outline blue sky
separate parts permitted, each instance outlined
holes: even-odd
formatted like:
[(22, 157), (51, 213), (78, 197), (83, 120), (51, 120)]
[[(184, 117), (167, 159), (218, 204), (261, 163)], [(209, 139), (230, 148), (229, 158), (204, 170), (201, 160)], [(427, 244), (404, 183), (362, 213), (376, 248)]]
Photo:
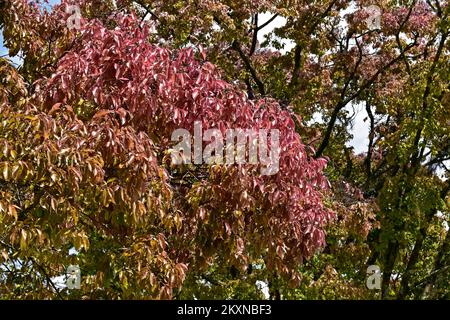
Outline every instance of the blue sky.
[(3, 32), (1, 32), (0, 35), (0, 44), (1, 42), (0, 51), (0, 56), (3, 56), (7, 54), (8, 53), (7, 49), (3, 46)]

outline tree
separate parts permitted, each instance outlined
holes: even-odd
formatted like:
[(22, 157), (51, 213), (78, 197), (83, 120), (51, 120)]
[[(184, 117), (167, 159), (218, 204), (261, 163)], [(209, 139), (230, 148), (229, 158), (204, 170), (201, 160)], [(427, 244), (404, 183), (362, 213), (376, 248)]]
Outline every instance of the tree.
[[(0, 138), (4, 147), (1, 157), (0, 242), (4, 260), (0, 278), (5, 284), (1, 297), (176, 298), (263, 298), (255, 282), (267, 282), (271, 298), (385, 298), (449, 298), (448, 170), (449, 150), (449, 5), (443, 1), (240, 1), (81, 1), (81, 31), (66, 28), (68, 0), (46, 12), (39, 1), (11, 0), (0, 6), (0, 24), (11, 56), (20, 52), (25, 60), (18, 70), (2, 59)], [(171, 165), (169, 150), (175, 145), (170, 134), (179, 127), (191, 131), (199, 118), (204, 128), (278, 129), (280, 133), (280, 171), (272, 176), (260, 176), (261, 165)], [(358, 155), (348, 144), (352, 137), (353, 110), (359, 106), (365, 111), (368, 130), (367, 152)], [(83, 276), (82, 291), (52, 289), (52, 277), (62, 274), (68, 264), (80, 264)], [(381, 293), (365, 288), (367, 266), (377, 264), (384, 274)], [(367, 6), (375, 4), (380, 8), (380, 27), (369, 27)], [(258, 34), (272, 27), (265, 41), (260, 43)], [(282, 16), (287, 21), (282, 26), (273, 22)], [(68, 256), (69, 248), (76, 247), (78, 255)]]
[[(199, 273), (218, 262), (243, 271), (252, 263), (263, 263), (268, 269), (294, 281), (299, 280), (295, 266), (324, 245), (324, 226), (333, 214), (322, 205), (322, 190), (328, 186), (322, 172), (327, 160), (311, 158), (296, 131), (291, 115), (270, 98), (251, 101), (238, 89), (222, 80), (218, 71), (211, 63), (195, 57), (193, 48), (174, 51), (148, 43), (149, 27), (134, 15), (120, 13), (106, 19), (86, 21), (79, 33), (68, 34), (58, 40), (70, 44), (70, 49), (61, 54), (49, 76), (34, 77), (34, 72), (29, 73), (33, 83), (27, 87), (13, 69), (5, 65), (5, 72), (16, 81), (11, 85), (24, 87), (23, 93), (16, 101), (10, 98), (8, 85), (2, 100), (2, 141), (4, 145), (2, 164), (2, 243), (6, 268), (20, 268), (5, 274), (6, 295), (32, 297), (87, 295), (92, 298), (108, 297), (169, 298), (178, 290), (189, 272)], [(173, 142), (169, 139), (176, 128), (192, 129), (196, 120), (202, 121), (204, 128), (214, 125), (224, 133), (229, 128), (280, 130), (280, 171), (274, 176), (261, 176), (258, 164), (229, 165), (173, 166), (167, 153)], [(74, 293), (58, 290), (52, 280), (69, 264), (79, 264), (84, 275), (82, 291)], [(62, 5), (45, 17), (49, 26), (64, 13)], [(34, 21), (39, 21), (39, 8), (22, 3)], [(27, 283), (27, 287), (17, 286), (17, 272)], [(78, 251), (78, 255), (67, 255), (72, 246)], [(43, 289), (31, 293), (29, 287), (38, 286)], [(107, 24), (115, 24), (114, 29), (107, 29)], [(38, 63), (46, 68), (49, 62)]]

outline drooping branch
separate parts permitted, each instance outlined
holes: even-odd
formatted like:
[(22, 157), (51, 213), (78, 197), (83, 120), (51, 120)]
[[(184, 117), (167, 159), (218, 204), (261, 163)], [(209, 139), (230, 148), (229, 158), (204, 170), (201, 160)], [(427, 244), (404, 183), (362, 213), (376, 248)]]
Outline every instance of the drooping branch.
[(256, 27), (256, 30), (259, 31), (268, 25), (275, 19), (280, 15), (277, 13), (275, 14), (268, 20), (259, 26)]

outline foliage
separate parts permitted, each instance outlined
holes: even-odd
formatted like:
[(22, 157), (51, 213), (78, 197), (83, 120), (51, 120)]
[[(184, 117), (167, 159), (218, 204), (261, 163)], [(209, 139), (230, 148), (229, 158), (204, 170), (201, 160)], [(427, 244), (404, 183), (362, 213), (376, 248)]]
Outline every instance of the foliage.
[[(68, 0), (46, 11), (41, 1), (10, 0), (0, 4), (0, 25), (11, 56), (22, 54), (23, 64), (16, 68), (5, 58), (0, 58), (0, 260), (0, 298), (264, 298), (258, 283), (267, 283), (271, 299), (389, 299), (450, 298), (450, 250), (448, 176), (450, 112), (449, 69), (449, 7), (446, 1), (245, 1), (241, 0), (77, 1), (82, 13), (81, 30), (66, 28)], [(204, 129), (217, 128), (223, 133), (229, 128), (280, 130), (280, 172), (271, 176), (260, 176), (260, 165), (171, 165), (171, 133), (180, 127), (192, 131), (196, 120), (201, 120)], [(349, 145), (353, 120), (351, 108), (365, 108), (368, 131), (367, 153), (358, 154)], [(55, 280), (70, 264), (80, 265), (83, 277), (80, 291), (56, 287)], [(379, 265), (383, 273), (381, 292), (365, 288), (367, 266)], [(367, 28), (368, 12), (363, 9), (374, 3), (382, 9), (380, 29)], [(282, 16), (287, 23), (275, 27), (261, 44), (257, 35)], [(78, 254), (68, 255), (72, 247)]]

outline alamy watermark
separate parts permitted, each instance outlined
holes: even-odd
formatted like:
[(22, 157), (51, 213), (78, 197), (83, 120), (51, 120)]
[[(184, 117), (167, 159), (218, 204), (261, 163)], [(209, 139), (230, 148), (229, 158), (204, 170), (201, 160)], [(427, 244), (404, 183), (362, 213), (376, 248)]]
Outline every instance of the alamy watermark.
[[(279, 144), (279, 129), (273, 129), (269, 130), (265, 129), (227, 129), (225, 133), (225, 140), (221, 130), (214, 128), (208, 129), (203, 132), (201, 121), (194, 121), (194, 134), (193, 139), (189, 131), (185, 129), (178, 129), (173, 132), (171, 138), (172, 142), (180, 142), (171, 149), (172, 164), (178, 165), (185, 164), (200, 164), (204, 163), (209, 164), (261, 164), (261, 175), (275, 175), (279, 170), (280, 147)], [(203, 142), (209, 142), (209, 143), (203, 150)]]
[(66, 22), (67, 26), (69, 30), (74, 29), (79, 30), (81, 27), (81, 10), (79, 6), (77, 5), (67, 5), (66, 10), (65, 10), (67, 14), (70, 14)]
[(69, 265), (66, 271), (66, 285), (68, 289), (80, 289), (81, 287), (81, 272), (79, 266), (75, 265)]
[(364, 11), (368, 13), (368, 16), (365, 21), (368, 29), (370, 30), (381, 29), (381, 20), (382, 12), (381, 8), (376, 5), (371, 5), (365, 8), (364, 7)]
[(381, 270), (379, 266), (375, 265), (370, 265), (367, 269), (366, 274), (367, 272), (368, 278), (367, 276), (366, 284), (367, 288), (371, 290), (375, 289), (380, 290), (381, 288)]

